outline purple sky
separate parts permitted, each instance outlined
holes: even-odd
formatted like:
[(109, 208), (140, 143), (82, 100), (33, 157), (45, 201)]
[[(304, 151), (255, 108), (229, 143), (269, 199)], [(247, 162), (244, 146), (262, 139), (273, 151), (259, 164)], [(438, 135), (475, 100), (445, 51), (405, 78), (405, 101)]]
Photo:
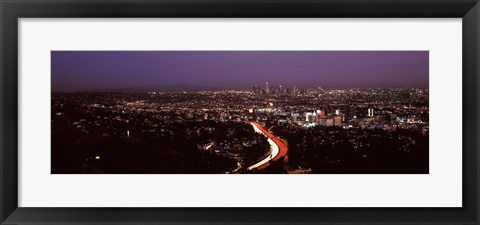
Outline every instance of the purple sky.
[(52, 91), (78, 91), (110, 89), (133, 88), (159, 86), (192, 85), (200, 87), (222, 89), (245, 89), (250, 88), (255, 84), (262, 86), (268, 81), (271, 85), (281, 84), (285, 87), (309, 88), (318, 86), (347, 88), (354, 87), (405, 87), (414, 86), (428, 87), (429, 65), (429, 51), (424, 51), (51, 51), (52, 79)]

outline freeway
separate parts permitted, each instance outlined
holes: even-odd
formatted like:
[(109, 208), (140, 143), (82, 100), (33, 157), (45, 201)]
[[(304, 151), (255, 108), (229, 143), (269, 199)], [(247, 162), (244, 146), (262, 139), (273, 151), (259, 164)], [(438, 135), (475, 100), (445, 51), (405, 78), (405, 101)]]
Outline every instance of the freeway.
[(269, 143), (270, 144), (271, 154), (266, 157), (255, 164), (249, 167), (248, 166), (248, 170), (257, 169), (262, 169), (266, 168), (271, 160), (275, 161), (285, 156), (286, 156), (287, 152), (288, 152), (288, 148), (284, 140), (279, 138), (275, 136), (270, 132), (266, 130), (259, 123), (255, 122), (249, 122), (257, 133), (261, 133), (266, 136)]

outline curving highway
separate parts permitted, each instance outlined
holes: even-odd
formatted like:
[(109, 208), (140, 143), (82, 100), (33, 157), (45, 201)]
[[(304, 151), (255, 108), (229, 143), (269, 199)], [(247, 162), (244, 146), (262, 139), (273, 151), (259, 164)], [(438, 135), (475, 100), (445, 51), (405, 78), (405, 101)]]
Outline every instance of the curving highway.
[(248, 170), (257, 169), (262, 169), (266, 168), (269, 164), (269, 161), (273, 160), (274, 161), (286, 156), (288, 149), (287, 144), (286, 146), (285, 141), (275, 136), (270, 132), (266, 130), (260, 124), (256, 122), (249, 122), (253, 127), (255, 131), (255, 132), (260, 133), (267, 137), (267, 139), (270, 145), (271, 153), (271, 154), (266, 157), (255, 164), (249, 167), (248, 166)]

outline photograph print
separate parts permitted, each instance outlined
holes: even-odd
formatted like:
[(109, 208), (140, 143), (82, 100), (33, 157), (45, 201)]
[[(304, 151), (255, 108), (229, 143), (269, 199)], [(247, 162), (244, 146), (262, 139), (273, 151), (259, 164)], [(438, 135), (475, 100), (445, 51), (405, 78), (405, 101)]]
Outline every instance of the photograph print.
[(51, 174), (429, 174), (429, 51), (51, 51)]

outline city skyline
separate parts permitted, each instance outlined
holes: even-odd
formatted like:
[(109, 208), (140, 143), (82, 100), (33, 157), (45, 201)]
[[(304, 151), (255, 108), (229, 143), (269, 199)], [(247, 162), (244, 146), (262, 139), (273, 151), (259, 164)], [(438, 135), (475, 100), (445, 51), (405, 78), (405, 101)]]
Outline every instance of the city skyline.
[(428, 63), (429, 55), (428, 51), (52, 51), (52, 92), (74, 92), (107, 90), (111, 91), (132, 89), (140, 91), (149, 90), (190, 90), (251, 89), (253, 85), (264, 86), (266, 81), (273, 86), (280, 84), (290, 88), (294, 86), (299, 89), (314, 88), (319, 86), (327, 88), (428, 87)]
[(163, 51), (52, 51), (51, 134), (51, 174), (322, 174), (429, 174), (429, 98), (428, 75), (429, 51)]

